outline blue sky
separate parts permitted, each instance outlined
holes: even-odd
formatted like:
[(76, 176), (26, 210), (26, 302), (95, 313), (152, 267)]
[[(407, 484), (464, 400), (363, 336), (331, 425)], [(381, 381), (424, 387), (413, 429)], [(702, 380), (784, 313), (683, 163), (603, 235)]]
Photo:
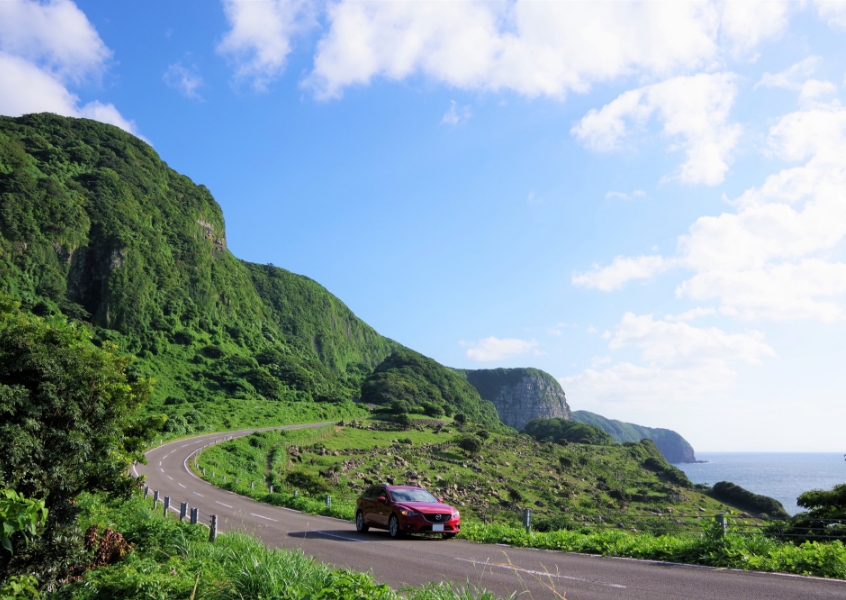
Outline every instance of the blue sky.
[(0, 114), (48, 111), (103, 120), (145, 137), (173, 168), (208, 186), (226, 213), (228, 246), (241, 259), (281, 266), (321, 282), (381, 333), (451, 366), (469, 368), (536, 366), (560, 379), (572, 407), (650, 426), (675, 428), (701, 450), (843, 451), (846, 290), (846, 109), (841, 104), (846, 76), (846, 5), (832, 2), (503, 2), (232, 0), (134, 3), (6, 0), (0, 3)]

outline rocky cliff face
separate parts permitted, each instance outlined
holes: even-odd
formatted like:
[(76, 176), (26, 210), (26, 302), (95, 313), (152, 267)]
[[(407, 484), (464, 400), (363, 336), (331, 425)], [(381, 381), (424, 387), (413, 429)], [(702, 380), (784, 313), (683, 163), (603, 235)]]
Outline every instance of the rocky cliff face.
[(507, 425), (521, 431), (529, 421), (538, 418), (556, 418), (571, 419), (571, 413), (563, 390), (557, 380), (549, 374), (539, 370), (530, 368), (474, 370), (463, 371), (468, 381), (476, 388), (483, 399), (491, 402), (495, 405), (501, 420)]

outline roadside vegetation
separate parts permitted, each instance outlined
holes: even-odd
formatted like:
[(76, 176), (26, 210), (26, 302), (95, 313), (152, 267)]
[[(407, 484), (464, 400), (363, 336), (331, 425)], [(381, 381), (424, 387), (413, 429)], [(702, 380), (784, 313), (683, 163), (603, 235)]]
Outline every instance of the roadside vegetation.
[[(717, 500), (712, 489), (691, 484), (682, 472), (668, 464), (651, 441), (620, 445), (601, 445), (539, 442), (526, 435), (493, 434), (476, 424), (417, 419), (406, 429), (384, 414), (368, 420), (337, 424), (316, 430), (268, 431), (212, 446), (201, 453), (195, 471), (212, 484), (275, 505), (352, 520), (355, 498), (368, 483), (381, 481), (420, 484), (462, 510), (462, 538), (478, 542), (756, 570), (846, 578), (846, 548), (841, 541), (794, 543), (767, 536), (767, 522), (746, 512), (753, 505), (773, 511), (777, 508), (757, 497), (747, 498), (738, 487), (721, 486)], [(531, 533), (521, 525), (524, 507), (533, 509)], [(719, 513), (727, 514), (727, 534), (714, 517)], [(461, 449), (466, 438), (478, 440), (478, 448)], [(724, 488), (730, 488), (737, 505), (721, 498), (728, 495)], [(572, 434), (582, 436), (585, 432), (577, 427)], [(330, 494), (331, 508), (324, 500)]]

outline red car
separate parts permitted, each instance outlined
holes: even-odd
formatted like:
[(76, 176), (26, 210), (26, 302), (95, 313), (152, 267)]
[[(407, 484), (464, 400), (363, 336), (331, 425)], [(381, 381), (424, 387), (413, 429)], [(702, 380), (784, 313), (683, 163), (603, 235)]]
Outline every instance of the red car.
[(364, 533), (371, 527), (389, 530), (391, 537), (398, 538), (407, 533), (441, 533), (445, 539), (453, 537), (460, 531), (460, 515), (458, 510), (445, 504), (422, 487), (389, 485), (375, 485), (370, 487), (356, 500), (355, 521), (357, 531)]

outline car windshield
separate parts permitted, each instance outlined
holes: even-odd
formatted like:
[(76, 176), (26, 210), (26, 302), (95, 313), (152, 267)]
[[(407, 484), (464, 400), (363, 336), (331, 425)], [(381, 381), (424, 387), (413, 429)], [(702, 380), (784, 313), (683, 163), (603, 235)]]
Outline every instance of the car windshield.
[(437, 498), (436, 498), (426, 490), (418, 489), (395, 489), (390, 491), (393, 502), (438, 502)]

